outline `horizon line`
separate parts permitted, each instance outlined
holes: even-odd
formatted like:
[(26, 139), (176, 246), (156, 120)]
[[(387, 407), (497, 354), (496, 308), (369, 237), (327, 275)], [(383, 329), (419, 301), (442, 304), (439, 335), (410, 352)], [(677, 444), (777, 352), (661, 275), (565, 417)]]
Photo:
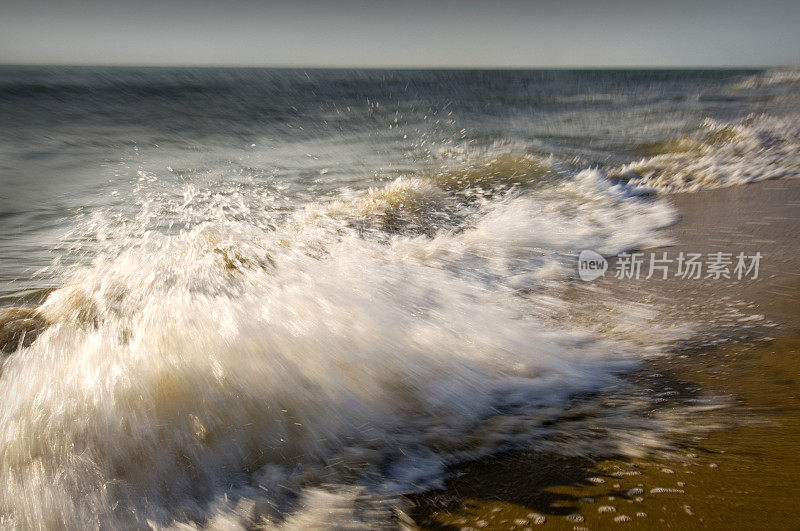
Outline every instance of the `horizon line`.
[(238, 65), (191, 63), (179, 64), (130, 63), (126, 64), (112, 63), (85, 63), (11, 62), (9, 63), (0, 63), (0, 68), (13, 67), (117, 68), (197, 68), (220, 69), (274, 69), (297, 70), (499, 70), (645, 70), (751, 70), (777, 68), (792, 68), (800, 66), (800, 64), (726, 65), (715, 64), (701, 65), (683, 65), (679, 64), (659, 65), (638, 64), (634, 65), (565, 65), (561, 66), (523, 65), (494, 66), (490, 65), (301, 65), (268, 65), (242, 64)]

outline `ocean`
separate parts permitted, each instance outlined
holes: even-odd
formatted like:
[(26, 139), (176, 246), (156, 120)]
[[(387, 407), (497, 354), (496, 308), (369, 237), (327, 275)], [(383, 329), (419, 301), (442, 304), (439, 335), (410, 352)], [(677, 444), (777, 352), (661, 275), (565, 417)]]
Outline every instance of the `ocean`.
[(395, 527), (402, 519), (403, 495), (441, 486), (450, 465), (510, 448), (545, 445), (567, 454), (584, 452), (595, 444), (565, 421), (577, 407), (602, 429), (603, 448), (624, 454), (656, 443), (659, 421), (645, 422), (628, 408), (610, 407), (600, 399), (625, 395), (622, 376), (650, 356), (663, 354), (677, 327), (643, 325), (636, 319), (659, 308), (632, 307), (606, 317), (580, 311), (582, 291), (591, 287), (578, 278), (577, 255), (587, 248), (605, 256), (670, 244), (663, 230), (678, 219), (669, 196), (800, 175), (799, 70), (355, 70), (33, 67), (0, 67), (0, 304), (4, 356), (0, 378), (0, 520), (12, 527)]

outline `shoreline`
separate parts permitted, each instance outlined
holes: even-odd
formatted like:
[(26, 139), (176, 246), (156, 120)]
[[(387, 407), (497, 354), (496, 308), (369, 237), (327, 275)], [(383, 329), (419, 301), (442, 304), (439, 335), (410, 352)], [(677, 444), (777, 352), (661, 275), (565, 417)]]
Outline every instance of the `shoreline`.
[[(800, 181), (787, 179), (671, 196), (681, 220), (666, 230), (674, 242), (667, 252), (761, 252), (763, 256), (758, 280), (616, 280), (610, 271), (592, 287), (600, 293), (611, 293), (624, 302), (657, 301), (669, 317), (702, 325), (698, 336), (671, 347), (668, 354), (647, 360), (642, 369), (625, 378), (659, 396), (657, 407), (693, 417), (682, 421), (689, 426), (715, 426), (708, 430), (672, 434), (672, 451), (640, 458), (594, 455), (571, 457), (535, 450), (514, 450), (453, 467), (446, 488), (408, 497), (413, 508), (409, 513), (418, 526), (428, 529), (523, 529), (527, 528), (594, 529), (630, 523), (640, 528), (710, 528), (751, 529), (757, 526), (777, 528), (800, 523), (800, 508), (795, 503), (800, 466), (800, 377), (800, 312), (795, 303), (800, 292), (800, 240), (793, 237), (800, 228)], [(687, 408), (710, 397), (723, 399), (725, 406)]]

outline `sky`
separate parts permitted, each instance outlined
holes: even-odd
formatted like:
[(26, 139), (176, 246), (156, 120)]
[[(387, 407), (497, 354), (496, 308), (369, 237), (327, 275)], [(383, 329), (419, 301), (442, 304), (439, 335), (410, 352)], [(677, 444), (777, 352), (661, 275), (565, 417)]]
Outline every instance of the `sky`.
[(371, 1), (345, 0), (278, 2), (246, 0), (26, 0), (0, 0), (0, 64), (161, 65), (343, 67), (529, 67), (744, 66), (800, 64), (800, 2), (796, 0), (732, 1), (674, 0), (577, 0), (509, 1), (377, 0)]

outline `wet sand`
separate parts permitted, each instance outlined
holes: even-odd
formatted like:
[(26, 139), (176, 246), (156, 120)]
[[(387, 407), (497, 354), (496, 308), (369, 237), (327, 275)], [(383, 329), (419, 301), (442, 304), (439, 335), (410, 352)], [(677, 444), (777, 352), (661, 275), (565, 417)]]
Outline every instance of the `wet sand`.
[[(596, 529), (625, 526), (640, 528), (707, 529), (800, 528), (800, 416), (800, 260), (800, 180), (783, 180), (671, 197), (682, 217), (670, 231), (676, 245), (666, 249), (672, 257), (681, 252), (759, 252), (763, 255), (757, 280), (618, 280), (613, 277), (613, 262), (607, 275), (592, 285), (596, 304), (603, 306), (596, 294), (613, 292), (615, 298), (633, 303), (656, 302), (673, 319), (693, 324), (697, 334), (671, 348), (670, 355), (649, 360), (642, 370), (628, 378), (654, 397), (653, 407), (673, 412), (688, 432), (677, 429), (669, 436), (670, 450), (633, 459), (617, 456), (585, 455), (570, 458), (542, 451), (513, 451), (457, 467), (444, 489), (409, 498), (414, 507), (409, 514), (419, 527), (434, 529), (523, 529), (527, 528)], [(723, 407), (696, 408), (705, 398)], [(575, 297), (585, 296), (585, 287), (577, 283)]]

